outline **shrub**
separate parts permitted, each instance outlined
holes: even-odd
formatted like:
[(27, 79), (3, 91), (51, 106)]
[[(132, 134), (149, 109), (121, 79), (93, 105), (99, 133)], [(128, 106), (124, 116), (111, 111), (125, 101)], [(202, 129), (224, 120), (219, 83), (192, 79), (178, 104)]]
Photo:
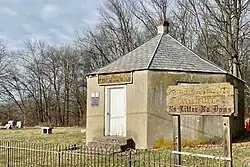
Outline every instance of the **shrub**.
[(204, 138), (203, 142), (200, 144), (221, 144), (223, 140), (223, 138), (219, 136), (213, 136), (215, 137), (208, 138)]
[(155, 141), (153, 148), (157, 149), (160, 148), (168, 148), (172, 147), (173, 143), (172, 144), (172, 140), (161, 138), (159, 138), (159, 139)]
[[(216, 136), (209, 138), (201, 136), (196, 139), (182, 139), (181, 142), (182, 147), (193, 146), (197, 145), (210, 144), (221, 144), (223, 139), (221, 138), (223, 137)], [(173, 141), (168, 139), (160, 138), (159, 139), (155, 141), (153, 148), (157, 149), (158, 148), (171, 148), (173, 145)]]

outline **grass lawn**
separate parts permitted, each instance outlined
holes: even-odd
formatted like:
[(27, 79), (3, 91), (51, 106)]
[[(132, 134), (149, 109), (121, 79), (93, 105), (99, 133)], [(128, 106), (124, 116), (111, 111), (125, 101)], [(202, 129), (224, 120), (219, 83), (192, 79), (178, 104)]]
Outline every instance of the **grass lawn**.
[(26, 128), (9, 130), (0, 130), (0, 139), (9, 140), (26, 141), (34, 143), (44, 143), (63, 144), (77, 144), (81, 145), (84, 143), (85, 139), (85, 133), (81, 132), (82, 127), (54, 127), (52, 134), (46, 135), (47, 134), (42, 134), (41, 131), (40, 127), (34, 127), (30, 128)]
[[(250, 142), (243, 142), (241, 143), (233, 143), (232, 152), (233, 150), (233, 162), (234, 166), (239, 167), (247, 166), (249, 162), (250, 165)], [(204, 147), (195, 147), (183, 148), (182, 152), (183, 151), (193, 153), (197, 153), (209, 155), (219, 156), (223, 156), (224, 151), (222, 146), (218, 147), (212, 146), (208, 148)]]
[[(51, 167), (58, 166), (58, 150), (63, 151), (68, 148), (70, 144), (75, 144), (78, 146), (85, 144), (85, 133), (80, 131), (84, 128), (78, 127), (54, 127), (52, 134), (47, 135), (41, 133), (41, 129), (38, 125), (37, 127), (33, 127), (18, 129), (4, 130), (0, 130), (0, 166), (18, 166)], [(72, 166), (72, 164), (81, 162), (76, 162), (75, 158), (79, 155), (74, 155), (66, 151), (60, 154), (61, 159), (60, 164), (65, 165)], [(80, 161), (79, 157), (77, 161)]]

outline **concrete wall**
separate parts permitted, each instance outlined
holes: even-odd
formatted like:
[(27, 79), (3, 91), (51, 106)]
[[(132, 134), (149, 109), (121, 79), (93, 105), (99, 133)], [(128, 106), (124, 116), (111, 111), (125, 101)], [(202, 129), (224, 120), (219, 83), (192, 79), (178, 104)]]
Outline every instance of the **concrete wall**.
[[(166, 111), (166, 91), (169, 85), (177, 85), (178, 82), (199, 83), (217, 83), (226, 81), (226, 75), (197, 73), (185, 73), (169, 72), (149, 71), (148, 74), (148, 131), (147, 135), (148, 147), (153, 147), (157, 140), (162, 138), (172, 140), (172, 116), (168, 115)], [(222, 118), (215, 116), (181, 116), (181, 132), (183, 138), (194, 139), (201, 136), (210, 137), (222, 135)]]
[[(86, 134), (86, 141), (88, 142), (93, 140), (93, 137), (102, 136), (104, 135), (104, 101), (105, 93), (104, 95), (105, 90), (103, 86), (99, 86), (98, 83), (97, 77), (92, 77), (94, 78), (88, 78), (87, 81), (87, 115)], [(100, 96), (100, 103), (98, 107), (91, 107), (91, 93), (94, 92), (99, 92)]]
[[(126, 125), (127, 129), (126, 134), (127, 137), (132, 137), (136, 144), (136, 148), (146, 148), (147, 146), (147, 105), (147, 81), (148, 83), (147, 76), (148, 71), (138, 71), (133, 73), (133, 84), (126, 84), (126, 96), (127, 94), (126, 100), (127, 104), (126, 106), (127, 110)], [(97, 80), (98, 77), (88, 78), (87, 107), (87, 127), (86, 138), (87, 142), (93, 141), (93, 137), (99, 136), (103, 136), (105, 131), (104, 117), (105, 109), (105, 86), (99, 86)], [(91, 107), (91, 92), (100, 92), (100, 103), (99, 107)]]
[(127, 87), (127, 137), (132, 137), (136, 144), (136, 148), (146, 148), (147, 146), (147, 104), (147, 81), (148, 83), (147, 76), (148, 71), (137, 71), (133, 73), (133, 84), (128, 84)]
[(174, 84), (171, 80), (167, 79), (168, 75), (165, 73), (155, 72), (149, 71), (148, 74), (148, 105), (147, 112), (148, 110), (147, 135), (147, 147), (153, 147), (155, 143), (158, 139), (164, 138), (164, 139), (172, 134), (172, 116), (168, 115), (166, 111), (166, 93), (167, 85), (171, 85)]

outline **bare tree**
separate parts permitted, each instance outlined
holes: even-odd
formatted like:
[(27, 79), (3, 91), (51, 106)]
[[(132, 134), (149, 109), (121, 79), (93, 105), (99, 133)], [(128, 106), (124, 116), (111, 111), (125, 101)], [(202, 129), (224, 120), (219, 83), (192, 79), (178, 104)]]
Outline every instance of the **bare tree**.
[[(199, 1), (189, 0), (190, 5), (191, 4), (193, 12), (196, 17), (202, 36), (201, 40), (205, 41), (206, 45), (209, 49), (208, 52), (213, 52), (221, 56), (230, 62), (224, 67), (228, 67), (231, 73), (241, 78), (242, 73), (241, 68), (242, 52), (240, 52), (242, 44), (240, 45), (249, 35), (249, 21), (247, 17), (248, 10), (249, 0), (241, 0), (243, 1), (235, 0), (221, 1), (215, 0), (203, 1)], [(211, 36), (215, 44), (220, 47), (208, 47), (208, 40)]]
[(130, 0), (129, 2), (132, 9), (132, 11), (134, 15), (140, 22), (143, 26), (144, 30), (146, 33), (143, 34), (143, 37), (146, 41), (149, 37), (150, 38), (156, 34), (157, 32), (157, 26), (159, 21), (161, 20), (165, 20), (170, 19), (170, 15), (168, 18), (168, 8), (170, 5), (172, 1), (170, 0)]
[(171, 13), (171, 21), (170, 19), (171, 25), (171, 35), (178, 40), (184, 45), (188, 47), (193, 49), (193, 48), (196, 43), (197, 35), (197, 31), (196, 27), (197, 27), (195, 18), (191, 10), (192, 7), (188, 1), (189, 0), (177, 0), (174, 9)]
[(135, 48), (139, 45), (139, 40), (140, 38), (138, 34), (139, 28), (138, 21), (134, 15), (131, 7), (127, 1), (115, 0), (107, 0), (103, 6), (98, 9), (100, 16), (100, 24), (98, 24), (95, 30), (89, 30), (85, 31), (83, 35), (78, 34), (78, 38), (76, 42), (77, 44), (88, 57), (89, 58), (85, 58), (90, 61), (90, 64), (92, 64), (91, 68), (101, 67), (113, 61), (129, 52)]

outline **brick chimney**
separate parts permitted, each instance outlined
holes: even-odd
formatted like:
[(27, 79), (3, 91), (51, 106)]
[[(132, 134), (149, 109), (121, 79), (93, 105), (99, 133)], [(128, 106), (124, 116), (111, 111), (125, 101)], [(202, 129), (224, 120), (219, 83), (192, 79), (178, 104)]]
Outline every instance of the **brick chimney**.
[(168, 34), (169, 28), (169, 22), (165, 20), (161, 21), (160, 20), (157, 30), (158, 30), (158, 34)]

